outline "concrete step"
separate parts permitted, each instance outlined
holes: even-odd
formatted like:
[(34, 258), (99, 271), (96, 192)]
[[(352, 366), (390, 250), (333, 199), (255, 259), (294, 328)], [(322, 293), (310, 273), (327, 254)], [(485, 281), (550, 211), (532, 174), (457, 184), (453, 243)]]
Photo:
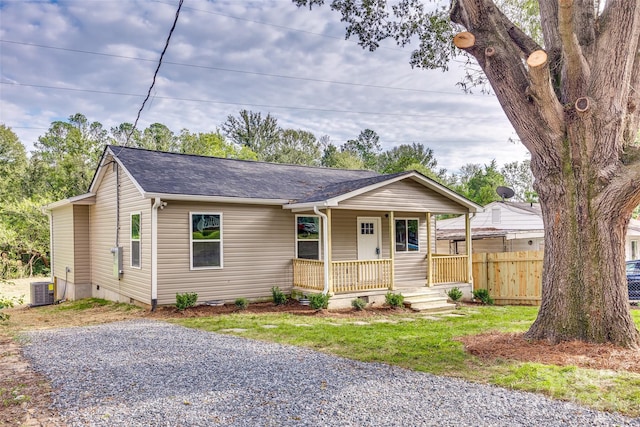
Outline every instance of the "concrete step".
[(426, 290), (420, 293), (412, 293), (408, 295), (404, 295), (404, 305), (415, 311), (437, 313), (452, 311), (455, 309), (455, 305), (448, 302), (447, 297), (436, 291)]

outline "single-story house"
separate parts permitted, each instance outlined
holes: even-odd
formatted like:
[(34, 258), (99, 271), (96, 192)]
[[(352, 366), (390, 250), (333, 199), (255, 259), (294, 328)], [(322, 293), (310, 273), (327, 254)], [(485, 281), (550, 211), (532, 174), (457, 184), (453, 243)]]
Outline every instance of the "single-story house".
[[(544, 250), (544, 228), (540, 205), (536, 203), (530, 203), (503, 201), (496, 201), (486, 205), (483, 210), (474, 214), (470, 219), (473, 250), (476, 253), (514, 252), (521, 251), (539, 251)], [(466, 254), (466, 233), (464, 216), (436, 221), (437, 253)], [(627, 260), (640, 258), (640, 220), (631, 219), (628, 228), (625, 245), (625, 255)]]
[[(471, 231), (474, 253), (493, 252), (537, 251), (544, 249), (544, 228), (540, 205), (536, 203), (527, 203), (504, 201), (496, 201), (486, 205), (483, 210), (474, 214), (471, 218)], [(466, 254), (466, 246), (465, 242), (466, 234), (464, 216), (436, 221), (437, 248), (439, 253)]]
[(270, 297), (272, 287), (277, 286), (286, 292), (330, 293), (337, 302), (340, 295), (365, 296), (390, 290), (420, 287), (433, 290), (453, 283), (470, 293), (472, 280), (470, 256), (437, 256), (433, 224), (434, 214), (461, 214), (467, 220), (482, 207), (415, 171), (383, 175), (371, 171), (334, 169), (247, 161), (153, 151), (107, 145), (87, 193), (47, 205), (51, 231), (52, 277), (56, 284), (56, 299), (76, 299), (90, 296), (154, 306), (175, 304), (176, 293), (196, 292), (200, 301), (231, 301), (240, 297), (256, 300)]

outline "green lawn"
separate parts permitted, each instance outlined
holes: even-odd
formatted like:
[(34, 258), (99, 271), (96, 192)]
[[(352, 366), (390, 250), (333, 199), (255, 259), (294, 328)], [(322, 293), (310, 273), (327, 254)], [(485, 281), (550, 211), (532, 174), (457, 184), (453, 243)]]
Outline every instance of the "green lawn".
[[(485, 362), (467, 354), (456, 337), (490, 331), (518, 332), (525, 331), (535, 319), (537, 312), (536, 307), (473, 307), (457, 310), (458, 316), (438, 316), (438, 320), (430, 320), (414, 314), (402, 314), (359, 319), (355, 318), (311, 317), (286, 314), (234, 314), (209, 318), (194, 318), (173, 320), (181, 325), (210, 331), (234, 334), (245, 337), (312, 348), (320, 351), (366, 362), (381, 362), (439, 375), (459, 377), (478, 382), (489, 383), (511, 388), (543, 393), (556, 398), (575, 401), (601, 410), (620, 412), (632, 416), (640, 416), (640, 375), (626, 372), (601, 371), (574, 367), (564, 367), (507, 361)], [(640, 311), (633, 310), (635, 323), (640, 327)], [(353, 324), (358, 321), (368, 324)]]

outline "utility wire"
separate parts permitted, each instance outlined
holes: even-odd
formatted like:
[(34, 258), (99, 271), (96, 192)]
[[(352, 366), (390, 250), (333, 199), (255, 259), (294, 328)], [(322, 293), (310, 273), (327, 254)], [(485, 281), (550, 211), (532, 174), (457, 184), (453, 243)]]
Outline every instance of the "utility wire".
[[(264, 104), (258, 104), (220, 101), (216, 101), (203, 99), (185, 98), (162, 96), (153, 96), (158, 99), (215, 104), (278, 109), (325, 112), (332, 113), (340, 113), (402, 117), (425, 118), (456, 119), (461, 119), (468, 120), (469, 116), (441, 115), (402, 113), (390, 113), (371, 111), (366, 111), (344, 110), (323, 108)], [(78, 92), (82, 92), (111, 95), (137, 97), (141, 97), (145, 95), (121, 92), (105, 91), (87, 89), (69, 88), (52, 86), (5, 82), (0, 81), (0, 84), (12, 86), (19, 86), (58, 90)], [(504, 117), (498, 116), (473, 116), (477, 119), (496, 120)]]
[[(255, 20), (223, 13), (219, 12), (189, 7), (185, 7), (185, 9), (189, 9), (193, 11), (224, 17), (232, 19), (276, 28), (327, 38), (356, 44), (360, 44), (358, 42), (349, 38), (335, 36), (327, 34), (319, 33), (306, 30), (272, 23), (268, 22)], [(406, 52), (405, 48), (399, 47), (378, 46), (377, 49), (389, 50), (399, 52)], [(157, 0), (153, 0), (154, 2), (164, 4), (170, 5), (173, 3)], [(451, 62), (457, 62), (463, 64), (467, 61), (462, 61), (451, 58)]]
[[(398, 87), (370, 84), (329, 80), (296, 76), (266, 73), (210, 66), (183, 63), (168, 61), (162, 63), (172, 65), (195, 68), (253, 75), (286, 79), (324, 83), (358, 87), (416, 92), (421, 93), (431, 93), (448, 95), (467, 96), (488, 96), (483, 94), (471, 94), (460, 92), (437, 91), (421, 89)], [(6, 43), (20, 45), (85, 54), (131, 60), (150, 62), (155, 62), (155, 59), (150, 59), (128, 56), (102, 53), (98, 52), (67, 48), (1, 39), (0, 43)]]
[(150, 97), (153, 88), (155, 84), (158, 73), (162, 63), (163, 58), (168, 48), (170, 41), (172, 35), (175, 29), (184, 0), (180, 0), (178, 6), (173, 24), (168, 35), (164, 48), (160, 56), (157, 67), (154, 73), (152, 83), (142, 104), (138, 111), (137, 116), (130, 133), (127, 136), (126, 140), (125, 145), (128, 145), (130, 138), (135, 130), (140, 117), (146, 103)]

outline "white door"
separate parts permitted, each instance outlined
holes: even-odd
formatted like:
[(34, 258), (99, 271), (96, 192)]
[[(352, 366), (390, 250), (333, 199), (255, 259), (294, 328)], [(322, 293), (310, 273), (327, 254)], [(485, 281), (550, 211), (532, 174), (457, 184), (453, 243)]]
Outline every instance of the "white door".
[(357, 220), (357, 238), (358, 260), (364, 260), (381, 259), (381, 219), (378, 217), (358, 217)]

